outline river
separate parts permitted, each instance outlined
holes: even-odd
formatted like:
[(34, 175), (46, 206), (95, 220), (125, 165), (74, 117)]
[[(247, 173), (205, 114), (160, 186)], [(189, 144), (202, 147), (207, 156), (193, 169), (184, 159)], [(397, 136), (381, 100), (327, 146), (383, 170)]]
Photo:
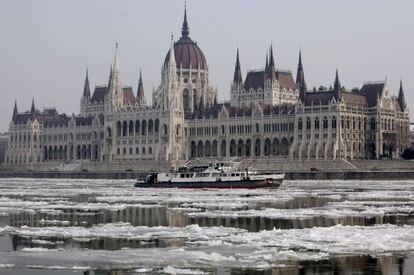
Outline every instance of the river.
[(160, 274), (408, 274), (414, 274), (414, 181), (285, 181), (278, 190), (205, 190), (141, 189), (133, 187), (133, 181), (120, 180), (32, 179), (0, 178), (0, 274)]

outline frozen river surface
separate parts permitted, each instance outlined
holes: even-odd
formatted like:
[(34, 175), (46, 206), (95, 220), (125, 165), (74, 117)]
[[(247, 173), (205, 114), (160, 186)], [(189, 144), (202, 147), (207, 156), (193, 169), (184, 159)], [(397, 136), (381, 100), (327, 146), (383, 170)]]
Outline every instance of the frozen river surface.
[(145, 189), (133, 188), (133, 181), (89, 180), (78, 180), (0, 179), (0, 274), (233, 274), (414, 274), (414, 181), (285, 181), (279, 190), (201, 190)]

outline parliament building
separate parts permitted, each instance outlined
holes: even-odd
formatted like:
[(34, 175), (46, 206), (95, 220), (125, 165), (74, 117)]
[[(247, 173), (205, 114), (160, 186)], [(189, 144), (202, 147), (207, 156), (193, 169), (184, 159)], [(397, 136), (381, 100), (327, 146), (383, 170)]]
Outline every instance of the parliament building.
[(121, 166), (127, 164), (155, 167), (162, 164), (175, 165), (191, 160), (275, 159), (286, 160), (314, 160), (399, 158), (403, 150), (410, 146), (409, 112), (401, 82), (399, 91), (392, 92), (385, 81), (363, 83), (361, 88), (349, 90), (342, 85), (337, 71), (331, 88), (307, 89), (305, 73), (300, 52), (295, 79), (291, 71), (277, 69), (272, 47), (264, 56), (265, 63), (262, 69), (249, 71), (243, 76), (241, 66), (241, 57), (237, 49), (233, 79), (230, 86), (230, 102), (218, 102), (216, 89), (211, 85), (207, 60), (201, 49), (190, 37), (186, 10), (180, 36), (177, 42), (172, 39), (162, 67), (160, 85), (152, 92), (152, 105), (147, 104), (141, 74), (136, 90), (122, 85), (121, 71), (117, 44), (108, 82), (91, 90), (87, 71), (83, 92), (80, 99), (80, 112), (76, 115), (67, 115), (53, 108), (39, 110), (33, 102), (29, 111), (19, 112), (16, 102), (9, 128), (9, 141), (4, 163), (11, 166), (36, 165), (44, 167), (57, 164), (90, 163), (96, 166), (114, 163)]

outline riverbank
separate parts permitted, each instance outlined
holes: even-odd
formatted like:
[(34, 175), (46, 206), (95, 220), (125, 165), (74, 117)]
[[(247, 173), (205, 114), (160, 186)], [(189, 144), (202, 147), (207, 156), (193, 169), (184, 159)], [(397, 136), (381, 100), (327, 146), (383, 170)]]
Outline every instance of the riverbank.
[[(405, 170), (399, 171), (391, 170), (393, 171), (289, 171), (285, 172), (285, 179), (288, 180), (366, 180), (407, 180), (414, 179), (414, 171), (409, 171)], [(147, 173), (139, 172), (76, 172), (72, 171), (68, 172), (56, 171), (43, 171), (45, 172), (38, 171), (34, 172), (0, 172), (0, 178), (57, 178), (92, 179), (136, 179), (145, 177)]]

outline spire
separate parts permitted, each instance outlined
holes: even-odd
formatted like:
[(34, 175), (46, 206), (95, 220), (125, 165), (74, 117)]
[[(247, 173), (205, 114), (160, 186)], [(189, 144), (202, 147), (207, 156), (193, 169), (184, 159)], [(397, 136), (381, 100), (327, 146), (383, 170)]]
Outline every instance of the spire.
[(171, 42), (170, 49), (169, 62), (169, 66), (175, 68), (176, 68), (175, 54), (174, 45), (173, 35), (171, 35)]
[(270, 58), (269, 65), (270, 67), (274, 66), (273, 50), (272, 44), (271, 43), (270, 50)]
[(32, 101), (30, 113), (32, 120), (35, 118), (36, 112), (34, 101), (34, 98), (32, 98)]
[(401, 110), (404, 111), (405, 111), (406, 107), (405, 97), (403, 89), (402, 80), (400, 80), (400, 86), (398, 96), (398, 101), (400, 104)]
[(242, 78), (241, 67), (239, 57), (239, 49), (237, 49), (236, 60), (235, 69), (234, 74), (233, 83), (241, 84), (242, 82)]
[(271, 44), (270, 49), (270, 57), (268, 66), (267, 71), (267, 77), (272, 80), (276, 79), (276, 71), (274, 61), (273, 52), (273, 48)]
[(118, 50), (118, 42), (116, 42), (116, 47), (114, 60), (113, 64), (113, 68), (111, 69), (113, 69), (112, 73), (113, 75), (117, 73), (119, 73), (120, 69), (119, 63)]
[(88, 75), (88, 68), (86, 71), (86, 76), (85, 80), (83, 93), (83, 97), (90, 98), (90, 89)]
[(299, 51), (299, 59), (297, 72), (296, 79), (296, 83), (298, 87), (301, 92), (305, 92), (306, 90), (306, 85), (304, 73), (302, 62), (301, 53), (301, 51)]
[(340, 91), (341, 87), (341, 85), (339, 79), (338, 69), (336, 69), (336, 73), (334, 85), (334, 91)]
[(110, 66), (110, 70), (108, 80), (108, 90), (110, 86), (111, 86), (112, 74), (112, 63)]
[(122, 94), (122, 87), (121, 82), (120, 69), (118, 53), (118, 42), (116, 42), (116, 46), (113, 64), (112, 64), (111, 68), (109, 85), (108, 89), (111, 93), (111, 89), (113, 89), (115, 93), (121, 91)]
[(138, 86), (136, 99), (140, 105), (145, 105), (145, 99), (143, 83), (142, 78), (142, 73), (140, 69), (140, 72)]
[(15, 103), (13, 111), (13, 115), (12, 119), (14, 123), (15, 122), (17, 118), (18, 112), (17, 104), (17, 100), (15, 100)]
[(188, 37), (189, 33), (189, 29), (187, 19), (186, 5), (185, 3), (184, 10), (184, 19), (181, 32), (182, 33), (182, 37)]
[(266, 52), (266, 56), (265, 67), (265, 71), (269, 70), (268, 69), (268, 65), (269, 67), (268, 62), (268, 55)]

